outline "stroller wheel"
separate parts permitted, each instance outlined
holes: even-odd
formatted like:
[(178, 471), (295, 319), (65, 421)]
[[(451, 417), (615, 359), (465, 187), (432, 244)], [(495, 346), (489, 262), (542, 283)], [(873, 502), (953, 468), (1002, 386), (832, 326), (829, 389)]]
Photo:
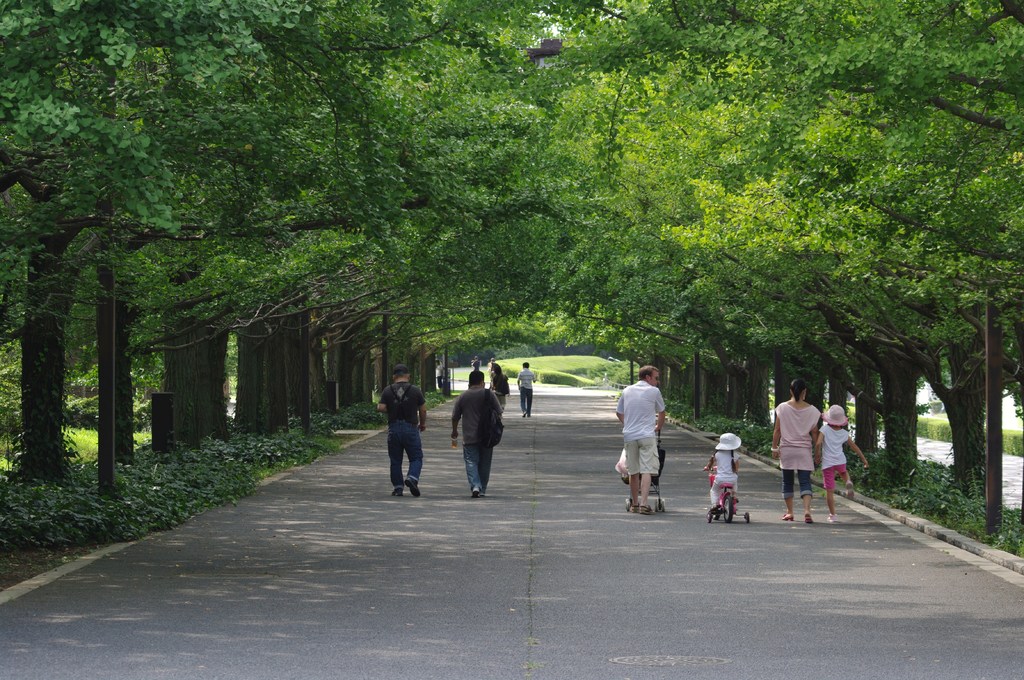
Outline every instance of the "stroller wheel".
[(713, 519), (713, 513), (710, 509), (707, 513), (707, 521), (708, 523), (712, 523)]
[(660, 498), (659, 498), (656, 504), (655, 511), (658, 512), (665, 512), (665, 506), (664, 501)]
[(743, 514), (746, 523), (750, 523), (750, 516), (749, 512), (745, 512), (744, 515)]

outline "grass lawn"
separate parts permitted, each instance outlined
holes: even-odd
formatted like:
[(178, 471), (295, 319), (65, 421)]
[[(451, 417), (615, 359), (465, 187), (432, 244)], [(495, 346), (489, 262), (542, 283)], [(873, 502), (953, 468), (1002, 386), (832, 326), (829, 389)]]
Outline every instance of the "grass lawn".
[[(622, 362), (614, 362), (596, 356), (578, 355), (523, 357), (497, 360), (503, 371), (513, 383), (524, 362), (529, 362), (531, 370), (540, 376), (539, 382), (546, 385), (559, 384), (577, 386), (594, 386), (603, 382), (603, 376), (607, 373), (614, 383), (612, 373), (615, 368), (623, 365)], [(456, 380), (467, 380), (471, 367), (461, 367), (453, 370)], [(486, 361), (481, 364), (481, 370), (486, 373)]]
[[(77, 428), (69, 428), (67, 432), (68, 437), (72, 443), (72, 448), (77, 454), (76, 460), (80, 462), (95, 461), (98, 454), (98, 434), (96, 430)], [(133, 436), (136, 447), (150, 442), (152, 435), (148, 432), (135, 432)]]

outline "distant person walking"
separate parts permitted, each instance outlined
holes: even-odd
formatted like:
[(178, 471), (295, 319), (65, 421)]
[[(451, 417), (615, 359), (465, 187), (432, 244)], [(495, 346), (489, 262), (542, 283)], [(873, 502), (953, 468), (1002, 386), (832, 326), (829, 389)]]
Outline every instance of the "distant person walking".
[(453, 406), (452, 419), (452, 440), (458, 439), (458, 426), (461, 419), (463, 438), (463, 451), (467, 477), (472, 497), (477, 498), (485, 496), (488, 485), (493, 455), (493, 447), (484, 447), (478, 439), (478, 430), (480, 421), (492, 408), (501, 413), (501, 405), (491, 390), (485, 389), (483, 372), (476, 370), (469, 373), (469, 389), (461, 394)]
[(793, 521), (794, 474), (798, 478), (801, 498), (804, 506), (804, 523), (814, 523), (811, 514), (811, 503), (813, 496), (811, 477), (815, 464), (813, 452), (818, 433), (818, 423), (821, 413), (817, 408), (806, 402), (808, 387), (803, 379), (797, 378), (790, 383), (791, 398), (776, 407), (772, 447), (773, 458), (779, 459), (783, 474), (782, 490), (787, 512), (781, 517), (785, 521)]
[(491, 389), (496, 396), (502, 408), (502, 412), (505, 409), (507, 396), (510, 392), (510, 387), (508, 378), (503, 372), (501, 366), (496, 362), (491, 365), (492, 370), (491, 385)]
[(520, 405), (523, 418), (531, 417), (533, 400), (533, 384), (536, 379), (536, 375), (531, 371), (529, 362), (523, 362), (523, 368), (519, 373), (517, 379), (517, 384), (520, 394)]
[(444, 386), (444, 380), (446, 376), (446, 371), (445, 367), (442, 362), (443, 361), (437, 360), (435, 372), (438, 390), (443, 390)]
[(818, 435), (816, 444), (821, 458), (823, 485), (826, 491), (826, 500), (829, 511), (828, 522), (835, 523), (839, 521), (836, 512), (834, 495), (837, 475), (844, 480), (847, 498), (853, 499), (854, 494), (854, 486), (847, 469), (847, 460), (843, 448), (848, 445), (860, 458), (864, 468), (868, 469), (868, 461), (845, 427), (849, 421), (842, 405), (836, 404), (831, 406), (822, 418), (823, 423), (828, 426), (822, 428)]
[(659, 473), (657, 437), (661, 430), (666, 416), (664, 400), (659, 388), (660, 372), (655, 366), (641, 366), (638, 382), (625, 388), (617, 403), (616, 414), (623, 427), (623, 437), (630, 488), (628, 511), (647, 515), (654, 514), (648, 503), (652, 475)]
[(471, 369), (474, 371), (480, 371), (481, 361), (478, 356), (474, 356), (471, 362)]
[[(396, 364), (393, 373), (393, 383), (383, 390), (377, 407), (378, 411), (388, 413), (388, 433), (387, 442), (390, 461), (390, 477), (393, 487), (392, 496), (403, 496), (403, 487), (408, 487), (413, 496), (420, 496), (419, 481), (423, 463), (423, 453), (420, 433), (426, 429), (426, 409), (424, 395), (418, 387), (410, 383), (410, 370), (403, 364)], [(403, 452), (409, 461), (408, 473), (402, 481)]]

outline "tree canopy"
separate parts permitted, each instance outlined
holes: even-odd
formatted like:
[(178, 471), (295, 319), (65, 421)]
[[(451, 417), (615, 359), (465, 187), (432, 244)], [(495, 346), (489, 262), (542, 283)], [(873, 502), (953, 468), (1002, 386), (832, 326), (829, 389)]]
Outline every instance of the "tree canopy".
[[(727, 376), (731, 410), (759, 421), (767, 417), (767, 367), (780, 351), (789, 369), (881, 413), (894, 473), (913, 458), (916, 383), (926, 380), (951, 415), (960, 480), (978, 475), (982, 459), (983, 311), (991, 302), (1003, 313), (1005, 379), (1024, 390), (1024, 241), (1020, 94), (1024, 86), (1024, 10), (1013, 2), (870, 2), (843, 9), (824, 2), (525, 0), (490, 4), (471, 0), (327, 1), (35, 2), (0, 2), (0, 191), (6, 208), (0, 221), (0, 333), (21, 359), (22, 470), (30, 477), (60, 478), (66, 363), (89, 351), (87, 318), (100, 295), (97, 266), (116, 273), (123, 377), (154, 357), (164, 364), (163, 386), (189, 390), (187, 375), (203, 374), (205, 399), (216, 399), (228, 334), (238, 334), (246, 358), (277, 332), (309, 329), (319, 379), (352, 382), (365, 372), (356, 357), (379, 357), (387, 345), (411, 359), (481, 333), (510, 336), (508, 318), (558, 319), (564, 335), (681, 369), (696, 352)], [(553, 66), (537, 69), (524, 50), (553, 35), (563, 42)], [(265, 380), (273, 352), (249, 363), (244, 384)], [(196, 435), (223, 433), (223, 422), (194, 427)], [(279, 407), (252, 403), (251, 418)]]

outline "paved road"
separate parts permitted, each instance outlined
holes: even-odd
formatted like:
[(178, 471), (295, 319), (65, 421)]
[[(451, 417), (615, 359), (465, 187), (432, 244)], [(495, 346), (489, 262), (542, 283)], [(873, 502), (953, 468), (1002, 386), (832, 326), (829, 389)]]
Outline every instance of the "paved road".
[[(753, 515), (750, 525), (705, 522), (707, 440), (680, 430), (666, 431), (664, 493), (669, 512), (648, 517), (625, 513), (625, 487), (612, 470), (621, 444), (611, 398), (605, 395), (538, 391), (533, 418), (510, 417), (486, 499), (470, 499), (459, 453), (449, 448), (446, 406), (431, 413), (421, 497), (391, 498), (382, 434), (277, 480), (238, 505), (205, 513), (179, 529), (153, 536), (0, 606), (0, 678), (60, 680), (64, 678), (278, 680), (410, 678), (421, 679), (741, 679), (793, 677), (878, 679), (1019, 678), (1024, 617), (1024, 578), (843, 500), (842, 525), (782, 523), (778, 473), (750, 460), (741, 471), (742, 506)], [(825, 518), (823, 499), (817, 498), (817, 517)]]

